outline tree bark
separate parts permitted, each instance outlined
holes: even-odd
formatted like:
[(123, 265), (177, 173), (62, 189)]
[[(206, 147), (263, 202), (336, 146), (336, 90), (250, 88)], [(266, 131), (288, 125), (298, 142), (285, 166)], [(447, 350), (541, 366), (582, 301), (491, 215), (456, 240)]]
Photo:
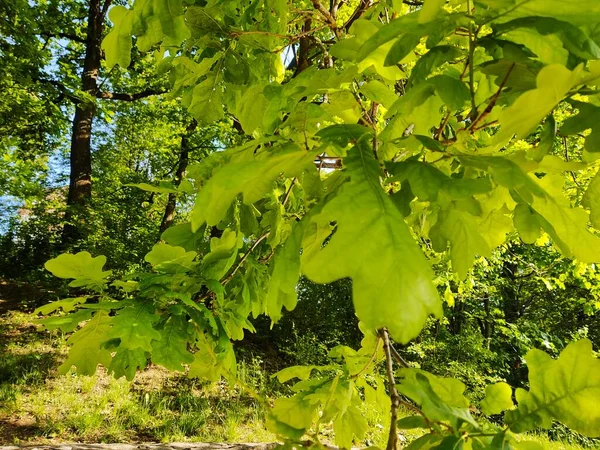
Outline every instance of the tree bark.
[[(199, 123), (194, 119), (187, 128), (185, 133), (182, 137), (177, 169), (176, 170), (174, 184), (177, 188), (181, 184), (189, 163), (189, 159), (190, 145), (189, 140), (191, 135), (196, 129)], [(168, 199), (160, 227), (160, 234), (162, 234), (165, 230), (171, 226), (174, 220), (177, 203), (177, 193), (169, 193)]]
[[(76, 109), (72, 124), (72, 134), (70, 154), (70, 180), (67, 201), (67, 207), (63, 232), (63, 244), (71, 244), (84, 237), (83, 222), (85, 215), (85, 210), (91, 198), (92, 186), (91, 145), (91, 136), (96, 108), (93, 102), (84, 101), (76, 104)], [(85, 57), (81, 78), (82, 90), (92, 97), (96, 97), (98, 76), (101, 63), (101, 44), (104, 18), (100, 0), (90, 0), (87, 29)]]

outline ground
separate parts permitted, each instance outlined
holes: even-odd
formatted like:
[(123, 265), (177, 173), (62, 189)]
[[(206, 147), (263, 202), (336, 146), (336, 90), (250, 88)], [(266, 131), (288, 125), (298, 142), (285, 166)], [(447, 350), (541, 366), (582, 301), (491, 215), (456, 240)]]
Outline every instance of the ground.
[[(277, 438), (264, 427), (265, 409), (238, 389), (223, 382), (208, 384), (186, 378), (183, 374), (174, 374), (154, 365), (138, 374), (132, 382), (123, 379), (115, 380), (100, 367), (95, 376), (78, 376), (74, 372), (60, 377), (56, 370), (68, 351), (62, 333), (39, 330), (31, 311), (45, 295), (43, 291), (27, 286), (0, 282), (0, 445), (54, 445), (67, 442), (97, 443), (188, 442), (275, 442)], [(271, 399), (286, 392), (271, 376), (260, 357), (246, 354), (238, 366), (239, 377), (261, 395)], [(372, 430), (358, 446), (385, 445), (387, 419), (365, 409), (365, 414)], [(550, 450), (577, 450), (582, 447), (560, 442), (550, 442), (539, 436), (528, 437), (546, 444)], [(322, 435), (326, 443), (332, 430), (324, 429)], [(415, 435), (407, 432), (402, 441), (410, 441)]]

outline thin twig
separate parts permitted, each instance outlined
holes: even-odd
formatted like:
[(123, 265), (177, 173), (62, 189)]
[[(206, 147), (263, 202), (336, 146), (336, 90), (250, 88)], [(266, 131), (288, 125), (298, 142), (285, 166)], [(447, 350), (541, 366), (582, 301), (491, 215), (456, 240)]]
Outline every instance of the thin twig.
[(436, 140), (439, 140), (443, 133), (443, 131), (447, 125), (450, 119), (452, 113), (453, 112), (449, 109), (447, 114), (440, 126), (436, 134)]
[(221, 286), (227, 284), (235, 275), (242, 265), (253, 251), (259, 246), (261, 242), (269, 236), (269, 232), (266, 232), (256, 240), (250, 248), (245, 253), (229, 275), (220, 282)]
[(379, 333), (383, 341), (383, 347), (386, 357), (386, 371), (388, 379), (391, 403), (390, 416), (390, 426), (386, 450), (397, 450), (398, 442), (398, 438), (396, 425), (398, 418), (398, 409), (402, 401), (396, 387), (394, 376), (393, 362), (389, 335), (388, 330), (384, 328), (379, 331)]
[(478, 124), (490, 114), (497, 102), (502, 90), (505, 86), (515, 66), (515, 63), (512, 63), (500, 85), (497, 91), (494, 95), (490, 100), (490, 102), (484, 111), (475, 119), (470, 127), (471, 131), (475, 131)]
[[(474, 84), (474, 55), (475, 47), (474, 42), (473, 23), (469, 18), (469, 53), (468, 57), (469, 75), (469, 86), (471, 97), (471, 108), (470, 117), (473, 118), (477, 116), (477, 109), (475, 97)], [(467, 0), (467, 14), (470, 15), (471, 13), (471, 0)]]
[(403, 358), (393, 346), (390, 342), (390, 349), (392, 353), (393, 358), (402, 366), (406, 368), (410, 367), (409, 363)]

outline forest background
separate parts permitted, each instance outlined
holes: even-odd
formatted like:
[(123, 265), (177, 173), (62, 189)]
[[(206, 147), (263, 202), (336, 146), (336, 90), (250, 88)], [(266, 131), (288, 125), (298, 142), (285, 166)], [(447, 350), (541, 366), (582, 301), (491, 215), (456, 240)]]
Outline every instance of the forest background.
[[(104, 372), (94, 375), (57, 375), (56, 368), (66, 359), (68, 332), (39, 330), (28, 313), (49, 302), (80, 294), (46, 270), (45, 263), (64, 252), (106, 256), (106, 268), (124, 279), (152, 270), (153, 262), (146, 257), (169, 231), (190, 221), (196, 192), (190, 181), (210, 155), (248, 142), (241, 122), (231, 114), (216, 114), (213, 120), (199, 120), (193, 107), (183, 107), (171, 69), (152, 48), (143, 53), (134, 47), (127, 67), (108, 61), (101, 44), (114, 23), (108, 17), (109, 8), (128, 3), (73, 0), (0, 0), (0, 259), (2, 327), (0, 369), (0, 440), (4, 443), (74, 440), (96, 441), (191, 440), (271, 441), (275, 436), (264, 428), (266, 408), (235, 383), (194, 381), (150, 365), (131, 380), (114, 380)], [(588, 337), (596, 350), (600, 344), (600, 275), (593, 264), (582, 263), (558, 251), (547, 233), (526, 241), (514, 231), (487, 256), (477, 255), (465, 276), (455, 274), (448, 257), (433, 257), (434, 283), (443, 301), (444, 318), (429, 319), (417, 339), (396, 348), (408, 365), (462, 381), (477, 415), (487, 385), (504, 380), (514, 387), (528, 387), (526, 353), (536, 347), (555, 357), (570, 343)], [(360, 348), (362, 336), (352, 301), (352, 281), (348, 278), (320, 285), (303, 276), (297, 286), (298, 304), (274, 325), (264, 316), (251, 317), (249, 326), (257, 333), (244, 333), (234, 344), (238, 376), (245, 385), (271, 400), (291, 394), (289, 388), (270, 376), (285, 367), (298, 365), (327, 366), (333, 347)], [(545, 154), (579, 162), (589, 144), (585, 130), (561, 134), (560, 129), (577, 115), (577, 104), (563, 103), (553, 111), (551, 127), (547, 123), (515, 144), (520, 151), (546, 146)], [(285, 226), (296, 219), (278, 206), (300, 201), (289, 181), (278, 184), (268, 195), (250, 227)], [(597, 167), (591, 166), (566, 166), (561, 172), (565, 196), (578, 206)], [(283, 47), (277, 62), (284, 77), (293, 77), (314, 62), (302, 55), (304, 42)], [(389, 419), (381, 408), (371, 407), (366, 414), (370, 430), (359, 443), (384, 446)], [(539, 439), (592, 448), (598, 443), (557, 423)], [(227, 82), (242, 85), (249, 69), (237, 55), (225, 60)], [(371, 1), (337, 2), (340, 23), (354, 22), (353, 13), (371, 8)], [(338, 158), (317, 158), (315, 164), (324, 179), (341, 168)], [(421, 11), (421, 2), (388, 2), (406, 14)], [(542, 46), (529, 35), (513, 34), (512, 40), (542, 51)], [(263, 243), (271, 253), (280, 244), (273, 232)], [(541, 62), (559, 59), (547, 46)], [(379, 91), (360, 95), (386, 103)], [(207, 230), (207, 238), (222, 238), (224, 230)], [(453, 58), (444, 56), (431, 70), (443, 68)], [(321, 44), (316, 41), (307, 48), (318, 53)], [(409, 430), (403, 436), (408, 442), (416, 438)], [(295, 7), (313, 9), (310, 1)], [(409, 72), (415, 62), (403, 62)]]

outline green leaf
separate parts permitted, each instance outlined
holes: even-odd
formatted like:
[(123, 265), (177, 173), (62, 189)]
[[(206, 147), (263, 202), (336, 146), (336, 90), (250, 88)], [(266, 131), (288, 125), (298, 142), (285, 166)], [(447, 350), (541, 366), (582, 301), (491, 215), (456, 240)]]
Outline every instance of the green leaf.
[(159, 331), (161, 339), (152, 341), (152, 349), (151, 353), (153, 362), (174, 371), (184, 371), (183, 364), (191, 364), (194, 360), (194, 355), (187, 350), (189, 336), (188, 329), (189, 325), (184, 316), (175, 315), (170, 317), (164, 326)]
[(102, 269), (106, 262), (106, 257), (102, 255), (93, 258), (89, 252), (80, 252), (74, 255), (70, 254), (62, 254), (55, 258), (46, 262), (45, 268), (55, 276), (61, 278), (71, 278), (75, 279), (68, 285), (72, 287), (89, 287), (95, 289), (102, 289), (107, 281), (104, 279), (111, 275), (112, 271), (103, 271)]
[(400, 374), (402, 381), (398, 386), (398, 391), (418, 404), (428, 420), (433, 421), (449, 423), (456, 431), (463, 422), (479, 428), (468, 409), (469, 402), (463, 395), (465, 385), (457, 380), (449, 378), (441, 378), (417, 369), (401, 369)]
[(370, 427), (358, 406), (350, 405), (343, 414), (340, 414), (334, 421), (335, 442), (338, 447), (348, 449), (352, 448), (353, 440), (354, 435), (359, 440), (363, 438)]
[(132, 36), (135, 17), (135, 13), (120, 5), (116, 5), (111, 8), (108, 15), (114, 26), (102, 42), (102, 49), (104, 50), (106, 63), (108, 70), (112, 69), (117, 64), (124, 69), (128, 68), (131, 62)]
[(180, 191), (170, 183), (162, 183), (158, 186), (154, 186), (147, 183), (141, 183), (133, 184), (135, 183), (130, 183), (123, 186), (135, 187), (144, 191), (150, 192), (161, 193), (176, 193)]
[(437, 221), (431, 229), (429, 234), (435, 251), (441, 252), (445, 251), (449, 242), (451, 247), (451, 258), (453, 270), (458, 274), (461, 279), (465, 279), (469, 270), (472, 266), (477, 255), (487, 257), (491, 256), (491, 249), (488, 243), (485, 239), (479, 232), (478, 225), (474, 216), (467, 212), (455, 208), (439, 212)]
[(384, 62), (384, 66), (392, 66), (396, 64), (406, 57), (420, 42), (421, 38), (421, 35), (409, 34), (405, 34), (398, 39), (392, 46), (386, 56)]
[(218, 381), (222, 376), (228, 379), (235, 375), (236, 367), (236, 360), (232, 345), (225, 335), (218, 343), (205, 334), (200, 336), (196, 344), (198, 349), (194, 355), (194, 360), (190, 366), (188, 375), (191, 379), (195, 377), (212, 381)]
[(570, 103), (577, 108), (578, 112), (575, 116), (571, 116), (566, 119), (560, 129), (560, 134), (566, 136), (580, 133), (597, 125), (600, 120), (600, 107), (588, 103), (576, 101), (571, 101)]
[(572, 429), (590, 437), (600, 436), (600, 370), (600, 360), (593, 356), (591, 342), (585, 338), (567, 346), (556, 360), (539, 350), (531, 350), (525, 358), (528, 366), (530, 387), (529, 392), (519, 388), (516, 393), (518, 404), (517, 410), (506, 412), (505, 420), (513, 432), (522, 433), (539, 427), (547, 429), (551, 427), (553, 419), (560, 421)]
[(512, 409), (514, 405), (512, 398), (512, 388), (506, 382), (500, 382), (487, 386), (485, 390), (486, 395), (481, 404), (481, 410), (487, 415), (499, 414), (506, 410)]
[(454, 60), (462, 56), (462, 52), (458, 48), (446, 45), (441, 45), (430, 49), (426, 54), (419, 58), (412, 70), (408, 85), (417, 84), (423, 81), (444, 63)]
[(161, 236), (161, 239), (171, 246), (180, 247), (184, 248), (187, 251), (192, 251), (197, 250), (198, 244), (202, 241), (204, 233), (203, 228), (195, 232), (192, 232), (191, 227), (191, 223), (187, 222), (172, 226), (163, 232)]
[(457, 111), (462, 109), (465, 104), (470, 100), (470, 93), (468, 87), (461, 80), (445, 75), (439, 75), (430, 79), (430, 82), (434, 85), (438, 95), (451, 110)]
[(65, 374), (70, 370), (72, 366), (76, 366), (77, 372), (81, 375), (93, 375), (96, 371), (98, 363), (108, 368), (111, 362), (111, 355), (109, 351), (103, 347), (103, 343), (108, 339), (108, 335), (111, 327), (111, 319), (106, 311), (99, 311), (93, 317), (85, 326), (73, 334), (66, 342), (71, 346), (67, 359), (59, 368), (59, 374)]
[(233, 265), (237, 257), (238, 250), (243, 244), (241, 237), (234, 230), (226, 229), (220, 238), (214, 237), (210, 239), (210, 252), (205, 255), (201, 263), (200, 272), (205, 279), (220, 280), (229, 270)]
[(291, 366), (279, 371), (271, 376), (276, 377), (280, 383), (284, 383), (294, 378), (297, 378), (301, 380), (305, 380), (309, 378), (313, 370), (319, 366), (314, 366)]
[(519, 2), (519, 7), (512, 9), (501, 16), (501, 21), (508, 21), (518, 17), (538, 16), (549, 17), (569, 22), (575, 25), (593, 25), (597, 23), (595, 19), (600, 12), (600, 5), (594, 0), (581, 0), (574, 3), (571, 2), (567, 3), (561, 0), (530, 0), (523, 2)]
[(154, 324), (159, 320), (159, 316), (154, 313), (154, 307), (146, 303), (141, 303), (128, 307), (119, 310), (115, 316), (111, 318), (112, 329), (106, 333), (105, 340), (114, 339), (120, 339), (119, 348), (123, 348), (131, 350), (140, 349), (148, 352), (152, 351), (152, 340), (161, 340), (161, 335), (158, 331), (154, 329)]
[(342, 148), (347, 147), (350, 143), (354, 144), (365, 135), (373, 134), (373, 130), (362, 125), (356, 124), (336, 124), (327, 127), (319, 131), (316, 135), (318, 137), (325, 143), (330, 143)]
[(195, 251), (186, 252), (184, 248), (162, 243), (158, 243), (153, 246), (152, 251), (145, 255), (145, 260), (153, 265), (156, 270), (172, 273), (176, 273), (189, 271), (193, 269), (195, 265), (194, 260), (197, 255)]
[(600, 172), (598, 172), (590, 182), (582, 200), (583, 205), (589, 209), (591, 213), (590, 216), (590, 220), (592, 224), (595, 228), (600, 229)]
[(593, 130), (586, 138), (584, 146), (585, 150), (591, 153), (600, 153), (600, 128), (593, 129)]
[[(549, 17), (532, 17), (530, 16), (517, 19), (497, 25), (493, 27), (495, 33), (499, 34), (508, 33), (512, 30), (520, 28), (528, 28), (533, 29), (541, 35), (545, 37), (546, 41), (550, 41), (549, 37), (555, 36), (562, 41), (564, 48), (574, 55), (585, 60), (591, 60), (600, 58), (600, 48), (593, 40), (588, 37), (582, 29), (567, 22)], [(524, 45), (528, 45), (528, 41), (521, 41)], [(534, 52), (536, 48), (531, 48)]]
[(164, 34), (165, 35), (173, 40), (173, 44), (178, 45), (191, 35), (187, 27), (186, 27), (183, 16), (184, 12), (182, 2), (182, 0), (153, 0), (153, 4), (154, 14), (159, 18), (161, 27)]
[(515, 207), (513, 219), (515, 228), (518, 230), (520, 236), (524, 243), (529, 244), (533, 244), (540, 237), (542, 225), (541, 217), (527, 205), (523, 204), (519, 204)]
[(113, 374), (116, 379), (120, 378), (124, 376), (130, 381), (134, 379), (135, 375), (138, 370), (143, 370), (147, 365), (148, 359), (144, 350), (139, 348), (133, 350), (127, 349), (121, 349), (119, 348), (115, 354), (108, 368), (109, 373)]
[(360, 91), (370, 100), (380, 104), (389, 109), (396, 99), (397, 97), (396, 93), (391, 89), (387, 86), (381, 82), (376, 80), (372, 80), (360, 87)]
[(293, 310), (297, 303), (297, 295), (296, 288), (301, 271), (300, 264), (300, 253), (305, 227), (306, 221), (302, 221), (294, 226), (291, 234), (283, 245), (276, 250), (272, 271), (269, 283), (268, 292), (266, 302), (266, 314), (270, 317), (273, 324), (278, 322), (282, 315), (282, 308), (284, 307), (289, 311)]
[(39, 307), (34, 310), (34, 314), (41, 314), (46, 315), (51, 313), (60, 309), (67, 313), (75, 310), (77, 306), (87, 301), (87, 297), (78, 297), (74, 298), (70, 298), (52, 302), (46, 305)]
[(389, 172), (395, 176), (388, 181), (408, 181), (412, 191), (421, 201), (433, 202), (437, 201), (441, 193), (446, 194), (449, 198), (457, 200), (469, 198), (476, 194), (483, 194), (492, 190), (492, 186), (488, 177), (472, 178), (453, 178), (447, 175), (432, 165), (418, 161), (412, 160), (402, 162), (386, 164), (386, 166)]
[[(600, 238), (591, 233), (587, 227), (589, 217), (587, 211), (582, 208), (571, 208), (569, 201), (562, 194), (563, 177), (547, 174), (542, 178), (527, 174), (526, 170), (535, 170), (538, 165), (530, 162), (523, 166), (525, 170), (513, 160), (499, 157), (460, 157), (463, 164), (484, 168), (489, 172), (498, 184), (507, 188), (519, 198), (519, 203), (526, 203), (539, 217), (539, 223), (565, 255), (571, 255), (582, 262), (589, 263), (600, 261)], [(532, 236), (536, 225), (523, 227), (517, 222), (519, 228)], [(525, 210), (518, 213), (523, 215), (520, 219), (522, 225), (526, 219)]]
[(315, 152), (307, 152), (294, 145), (286, 145), (284, 150), (277, 153), (261, 155), (248, 161), (232, 162), (217, 169), (198, 194), (192, 214), (192, 230), (196, 230), (206, 222), (209, 226), (216, 225), (224, 217), (232, 202), (239, 194), (243, 194), (243, 200), (245, 204), (252, 204), (259, 200), (271, 190), (275, 180), (283, 173), (288, 177), (298, 176), (305, 170), (314, 165)]
[(540, 162), (547, 154), (551, 153), (554, 145), (554, 141), (556, 137), (556, 123), (554, 119), (553, 115), (549, 115), (542, 129), (540, 139), (540, 143), (535, 147), (528, 152), (527, 156), (535, 161)]
[(223, 107), (224, 101), (222, 88), (218, 82), (217, 75), (211, 75), (199, 84), (193, 90), (191, 100), (188, 110), (196, 119), (202, 125), (208, 125), (221, 119), (225, 116)]
[(494, 138), (494, 142), (498, 144), (504, 144), (515, 135), (518, 139), (523, 138), (533, 131), (543, 118), (550, 113), (553, 109), (565, 96), (568, 92), (577, 82), (581, 72), (581, 67), (572, 71), (559, 64), (553, 64), (544, 67), (537, 76), (537, 88), (521, 95), (512, 105), (501, 112), (498, 119), (501, 125), (500, 131)]
[(398, 429), (408, 429), (425, 428), (429, 427), (427, 422), (423, 416), (417, 415), (419, 416), (411, 416), (405, 417), (397, 421), (396, 425)]
[(35, 320), (34, 322), (39, 324), (50, 331), (58, 329), (62, 330), (64, 332), (72, 332), (78, 327), (80, 323), (84, 322), (90, 319), (94, 311), (84, 309), (64, 316), (57, 316)]
[(439, 14), (446, 2), (446, 0), (425, 0), (422, 7), (419, 12), (419, 22), (424, 23), (428, 22), (432, 20)]
[(311, 425), (317, 407), (304, 400), (304, 395), (298, 394), (289, 398), (280, 398), (275, 400), (273, 408), (269, 411), (269, 417), (267, 421), (267, 426), (270, 430), (292, 438), (300, 438)]
[(321, 249), (317, 242), (314, 250), (302, 254), (302, 270), (309, 278), (319, 283), (327, 283), (346, 277), (353, 278), (353, 299), (358, 317), (368, 328), (377, 329), (386, 326), (397, 341), (405, 343), (418, 334), (429, 315), (441, 316), (442, 310), (437, 290), (433, 287), (431, 270), (398, 210), (380, 186), (380, 169), (372, 154), (368, 140), (362, 139), (343, 161), (351, 178), (311, 221), (320, 227), (326, 228), (332, 221), (337, 223), (335, 232), (325, 247)]

